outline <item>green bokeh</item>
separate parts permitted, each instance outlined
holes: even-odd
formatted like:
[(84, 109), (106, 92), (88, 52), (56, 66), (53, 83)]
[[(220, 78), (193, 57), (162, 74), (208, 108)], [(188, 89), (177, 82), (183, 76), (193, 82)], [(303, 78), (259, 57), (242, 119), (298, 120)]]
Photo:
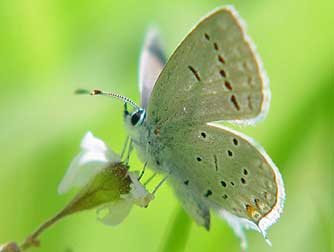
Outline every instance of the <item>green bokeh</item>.
[[(239, 129), (255, 138), (264, 146), (282, 172), (288, 197), (281, 220), (270, 229), (269, 234), (273, 244), (272, 251), (333, 251), (333, 128), (333, 90), (334, 55), (333, 16), (334, 2), (330, 0), (233, 1), (121, 0), (70, 1), (66, 0), (0, 0), (0, 118), (1, 122), (0, 139), (0, 244), (10, 240), (21, 240), (42, 221), (49, 217), (65, 204), (71, 196), (56, 196), (56, 189), (71, 159), (78, 152), (80, 139), (88, 129), (101, 138), (106, 140), (115, 151), (120, 152), (125, 136), (122, 121), (122, 107), (120, 103), (109, 99), (74, 96), (72, 91), (80, 87), (113, 90), (138, 100), (137, 70), (139, 53), (145, 30), (149, 24), (157, 24), (161, 30), (169, 55), (197, 20), (215, 7), (233, 3), (247, 22), (250, 34), (256, 43), (271, 81), (272, 99), (270, 113), (264, 122), (255, 127)], [(42, 238), (42, 246), (39, 251), (56, 252), (127, 251), (159, 251), (184, 247), (186, 251), (239, 251), (239, 242), (225, 222), (214, 216), (212, 223), (212, 231), (208, 232), (194, 224), (189, 227), (189, 220), (180, 209), (177, 201), (169, 187), (164, 185), (159, 191), (156, 198), (147, 209), (134, 208), (129, 217), (118, 227), (107, 227), (97, 222), (94, 211), (84, 213), (67, 218), (45, 234)], [(248, 232), (250, 251), (270, 251), (262, 237), (257, 232)], [(135, 156), (130, 163), (133, 169), (141, 169), (142, 165)], [(174, 246), (166, 246), (170, 240)]]

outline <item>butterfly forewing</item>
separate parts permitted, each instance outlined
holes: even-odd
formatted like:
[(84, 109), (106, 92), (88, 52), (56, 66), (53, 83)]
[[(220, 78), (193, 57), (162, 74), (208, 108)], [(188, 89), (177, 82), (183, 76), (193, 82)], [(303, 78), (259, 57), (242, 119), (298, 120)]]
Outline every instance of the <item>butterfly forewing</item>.
[[(175, 138), (174, 141), (167, 143), (173, 160), (169, 161), (173, 166), (174, 177), (182, 179), (179, 184), (183, 183), (183, 189), (201, 197), (200, 200), (205, 200), (212, 208), (217, 210), (222, 209), (226, 210), (235, 215), (246, 219), (260, 226), (260, 221), (267, 218), (269, 212), (275, 212), (275, 216), (279, 214), (282, 208), (281, 203), (284, 197), (284, 190), (281, 178), (275, 166), (263, 150), (259, 148), (248, 138), (225, 127), (204, 124), (179, 131), (183, 138)], [(273, 223), (272, 219), (266, 223), (270, 223), (262, 228), (266, 229)]]
[(140, 59), (139, 76), (139, 80), (141, 100), (141, 107), (146, 108), (149, 99), (154, 85), (157, 79), (165, 64), (166, 60), (165, 54), (164, 54), (161, 43), (158, 31), (154, 28), (150, 28), (147, 33), (142, 50)]
[(269, 91), (266, 84), (261, 64), (243, 27), (236, 13), (230, 9), (225, 8), (216, 11), (200, 22), (182, 42), (170, 59), (160, 75), (154, 87), (148, 109), (148, 118), (161, 123), (167, 120), (186, 120), (194, 122), (206, 122), (222, 120), (233, 120), (249, 122), (255, 122), (266, 109)]

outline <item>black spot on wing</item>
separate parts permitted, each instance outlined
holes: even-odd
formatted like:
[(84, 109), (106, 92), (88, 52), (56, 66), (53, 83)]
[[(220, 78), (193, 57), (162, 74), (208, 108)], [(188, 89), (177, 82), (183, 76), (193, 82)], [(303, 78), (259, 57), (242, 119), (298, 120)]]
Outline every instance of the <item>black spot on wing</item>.
[(193, 74), (198, 81), (201, 81), (201, 78), (198, 71), (193, 67), (192, 66), (188, 66), (188, 68)]
[(212, 192), (209, 188), (206, 193), (203, 195), (206, 197), (208, 197), (212, 195)]
[(237, 99), (235, 95), (232, 95), (230, 99), (237, 111), (240, 111), (240, 107), (238, 103)]
[(215, 170), (218, 171), (218, 160), (217, 155), (213, 155), (214, 158)]
[(222, 186), (225, 187), (227, 186), (226, 182), (222, 180), (221, 183)]

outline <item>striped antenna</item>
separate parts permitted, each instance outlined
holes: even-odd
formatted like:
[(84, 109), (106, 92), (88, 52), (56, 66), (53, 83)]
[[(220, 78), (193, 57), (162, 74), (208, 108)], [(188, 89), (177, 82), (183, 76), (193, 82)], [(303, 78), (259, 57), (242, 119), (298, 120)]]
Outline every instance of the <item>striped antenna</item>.
[(134, 102), (130, 99), (126, 97), (116, 93), (111, 92), (107, 92), (99, 90), (94, 90), (90, 91), (85, 89), (79, 89), (74, 92), (77, 94), (89, 94), (93, 96), (98, 96), (96, 95), (105, 96), (109, 96), (115, 98), (131, 105), (135, 108), (138, 109), (140, 109), (140, 107)]

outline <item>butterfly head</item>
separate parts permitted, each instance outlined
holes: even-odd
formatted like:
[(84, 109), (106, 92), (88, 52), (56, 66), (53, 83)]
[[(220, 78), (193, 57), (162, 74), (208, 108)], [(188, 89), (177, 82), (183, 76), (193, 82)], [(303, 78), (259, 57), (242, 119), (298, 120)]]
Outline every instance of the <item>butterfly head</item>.
[(132, 127), (137, 127), (141, 125), (142, 125), (145, 120), (146, 116), (146, 112), (145, 110), (141, 108), (137, 108), (132, 112), (130, 113), (127, 108), (127, 103), (125, 103), (124, 110), (124, 119), (127, 125), (131, 126)]
[(140, 142), (140, 136), (142, 135), (142, 131), (145, 129), (144, 124), (146, 117), (146, 113), (145, 109), (138, 107), (134, 107), (133, 111), (129, 111), (127, 107), (128, 107), (127, 103), (124, 103), (124, 122), (127, 133), (131, 138), (137, 142)]

